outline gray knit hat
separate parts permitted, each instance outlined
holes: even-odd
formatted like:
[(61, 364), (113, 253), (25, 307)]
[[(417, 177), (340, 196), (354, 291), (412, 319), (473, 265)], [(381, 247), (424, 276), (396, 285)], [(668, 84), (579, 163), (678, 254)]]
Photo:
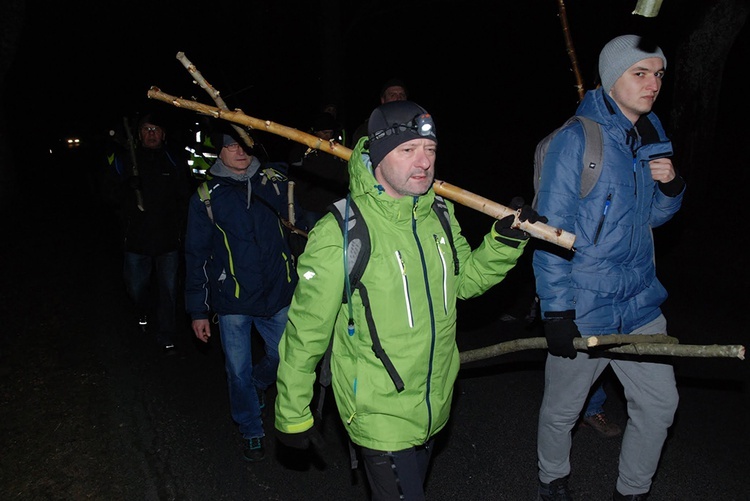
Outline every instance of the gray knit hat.
[(599, 57), (599, 70), (602, 86), (607, 93), (624, 72), (634, 64), (644, 59), (655, 57), (661, 57), (665, 70), (668, 62), (661, 49), (656, 45), (637, 35), (623, 35), (613, 39), (604, 46)]
[(392, 101), (381, 105), (372, 112), (368, 122), (369, 152), (372, 166), (376, 167), (388, 153), (400, 145), (410, 140), (423, 138), (437, 141), (435, 126), (431, 116), (426, 110), (419, 105), (410, 101)]

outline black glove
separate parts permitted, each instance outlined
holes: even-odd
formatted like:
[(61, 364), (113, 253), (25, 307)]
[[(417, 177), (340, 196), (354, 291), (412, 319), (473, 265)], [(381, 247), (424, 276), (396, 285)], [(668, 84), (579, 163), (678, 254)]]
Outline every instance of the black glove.
[[(519, 228), (513, 228), (512, 226), (515, 221), (515, 215), (509, 215), (499, 220), (494, 223), (494, 230), (497, 234), (495, 237), (496, 240), (507, 245), (517, 248), (520, 241), (524, 241), (529, 238), (529, 234)], [(548, 221), (546, 217), (539, 215), (531, 206), (527, 205), (522, 197), (514, 197), (509, 206), (513, 210), (520, 210), (518, 219), (522, 222), (527, 221), (532, 224), (538, 222), (546, 223)]]
[(127, 179), (127, 184), (130, 189), (137, 190), (141, 188), (141, 180), (140, 176), (132, 176)]
[(285, 433), (275, 429), (276, 435), (280, 442), (286, 446), (294, 449), (307, 450), (312, 445), (320, 451), (325, 450), (325, 442), (322, 436), (316, 426), (314, 426), (304, 432), (296, 433)]
[(575, 310), (568, 310), (561, 312), (549, 312), (545, 313), (544, 331), (548, 347), (548, 351), (550, 355), (573, 359), (577, 357), (577, 352), (573, 344), (573, 339), (577, 337), (581, 337), (580, 333), (575, 322)]

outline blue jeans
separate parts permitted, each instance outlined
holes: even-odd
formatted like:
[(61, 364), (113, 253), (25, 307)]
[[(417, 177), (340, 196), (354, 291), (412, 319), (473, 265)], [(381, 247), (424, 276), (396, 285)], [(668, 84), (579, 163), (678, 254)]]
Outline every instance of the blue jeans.
[(595, 392), (590, 396), (588, 404), (584, 413), (584, 417), (589, 417), (594, 415), (599, 414), (604, 412), (603, 407), (606, 400), (607, 396), (604, 390), (603, 383), (599, 383), (599, 384)]
[[(219, 329), (222, 347), (225, 355), (225, 367), (227, 375), (231, 415), (239, 427), (239, 431), (245, 439), (265, 436), (256, 388), (263, 391), (275, 382), (279, 361), (278, 346), (287, 322), (289, 306), (286, 306), (271, 317), (261, 317), (245, 315), (219, 315)], [(257, 364), (253, 364), (251, 336), (254, 324), (265, 344), (265, 354)]]
[(156, 257), (147, 255), (125, 252), (124, 257), (124, 277), (127, 293), (135, 304), (136, 312), (139, 317), (147, 315), (150, 308), (150, 288), (152, 273), (155, 268), (158, 287), (157, 318), (158, 325), (157, 342), (162, 345), (173, 344), (176, 330), (176, 293), (178, 280), (179, 254), (177, 250)]

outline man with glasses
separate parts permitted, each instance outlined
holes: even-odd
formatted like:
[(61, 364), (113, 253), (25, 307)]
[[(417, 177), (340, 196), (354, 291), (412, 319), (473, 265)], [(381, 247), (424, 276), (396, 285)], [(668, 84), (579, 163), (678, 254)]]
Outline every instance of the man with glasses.
[[(198, 340), (207, 343), (212, 334), (209, 319), (217, 315), (228, 383), (231, 415), (238, 427), (244, 442), (243, 458), (250, 463), (265, 459), (262, 412), (265, 392), (275, 382), (278, 363), (278, 344), (287, 320), (287, 312), (297, 280), (284, 217), (288, 212), (288, 181), (285, 175), (285, 164), (263, 164), (248, 151), (232, 128), (222, 127), (212, 137), (212, 142), (218, 150), (218, 157), (208, 173), (208, 179), (190, 199), (185, 249), (186, 261), (186, 308), (192, 319), (192, 328)], [(265, 351), (262, 357), (253, 357), (253, 326), (263, 339)]]
[[(177, 293), (179, 269), (189, 193), (188, 173), (184, 158), (167, 148), (165, 124), (162, 117), (150, 112), (142, 116), (137, 125), (137, 140), (129, 154), (123, 153), (110, 156), (108, 197), (115, 205), (121, 219), (124, 254), (124, 279), (127, 291), (134, 304), (140, 330), (145, 333), (154, 331), (157, 345), (167, 354), (175, 353), (177, 325)], [(152, 310), (156, 312), (156, 322), (153, 322)]]

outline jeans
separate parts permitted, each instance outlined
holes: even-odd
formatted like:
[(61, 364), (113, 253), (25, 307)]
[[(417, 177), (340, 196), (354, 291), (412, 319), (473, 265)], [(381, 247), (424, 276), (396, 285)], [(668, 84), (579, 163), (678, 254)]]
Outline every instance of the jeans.
[(604, 412), (603, 407), (606, 400), (607, 396), (604, 390), (603, 383), (599, 383), (595, 392), (590, 396), (588, 404), (584, 413), (584, 417), (589, 417), (594, 415), (599, 414)]
[(152, 273), (155, 268), (158, 287), (157, 318), (158, 325), (157, 342), (162, 345), (173, 344), (176, 330), (176, 293), (178, 280), (179, 254), (177, 250), (156, 257), (147, 255), (125, 252), (124, 259), (124, 278), (127, 292), (134, 303), (138, 317), (147, 315), (149, 311), (151, 298), (150, 289)]
[[(269, 318), (245, 315), (219, 315), (219, 329), (222, 347), (225, 355), (225, 367), (227, 375), (231, 415), (239, 427), (239, 431), (245, 439), (265, 436), (257, 390), (264, 390), (275, 382), (279, 361), (278, 346), (286, 325), (289, 307), (286, 306)], [(254, 324), (265, 344), (265, 353), (255, 365), (253, 361), (251, 335)]]

